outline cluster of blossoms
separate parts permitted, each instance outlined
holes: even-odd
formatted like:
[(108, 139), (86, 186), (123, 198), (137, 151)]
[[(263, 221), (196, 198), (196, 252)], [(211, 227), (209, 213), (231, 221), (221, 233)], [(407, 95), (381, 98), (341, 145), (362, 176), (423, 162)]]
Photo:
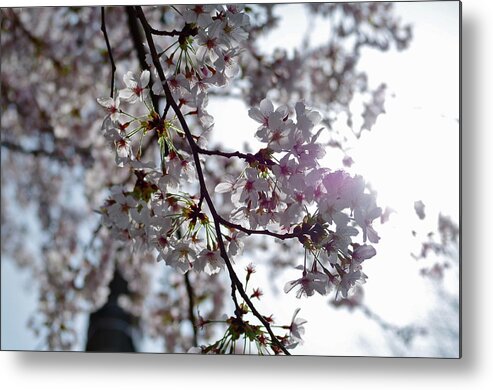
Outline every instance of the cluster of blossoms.
[[(158, 249), (160, 259), (184, 274), (190, 269), (215, 273), (225, 266), (219, 254), (216, 234), (207, 215), (202, 210), (198, 198), (182, 191), (183, 183), (193, 183), (196, 171), (190, 167), (190, 154), (174, 144), (183, 142), (185, 132), (176, 125), (176, 116), (168, 119), (157, 114), (149, 101), (150, 89), (157, 95), (165, 95), (160, 79), (150, 85), (151, 72), (144, 70), (138, 78), (131, 72), (126, 73), (123, 78), (126, 88), (119, 90), (115, 98), (101, 98), (97, 101), (108, 110), (108, 115), (103, 124), (104, 135), (114, 145), (118, 166), (130, 165), (138, 177), (133, 192), (117, 187), (112, 189), (112, 195), (103, 208), (104, 223), (120, 238), (133, 240), (136, 248)], [(239, 70), (234, 60), (239, 54), (237, 41), (246, 38), (245, 28), (248, 24), (248, 17), (239, 6), (197, 5), (192, 8), (185, 8), (181, 10), (182, 26), (177, 38), (167, 36), (162, 39), (171, 40), (165, 50), (158, 48), (158, 55), (173, 97), (185, 115), (197, 115), (203, 128), (209, 128), (213, 120), (204, 109), (207, 103), (206, 90), (211, 86), (222, 86)], [(154, 164), (141, 162), (142, 140), (150, 132), (155, 132), (161, 151), (161, 169), (157, 170)], [(132, 104), (139, 103), (145, 106), (147, 114), (139, 117), (133, 116), (121, 107), (122, 101)], [(232, 233), (228, 238), (228, 254), (233, 255), (239, 253), (238, 233)], [(149, 54), (146, 59), (149, 65), (154, 66)], [(138, 151), (133, 141), (139, 137)]]
[[(256, 154), (247, 158), (249, 165), (237, 179), (216, 186), (216, 192), (232, 191), (231, 198), (236, 207), (231, 214), (231, 219), (248, 220), (250, 229), (264, 228), (284, 231), (289, 237), (296, 236), (305, 249), (305, 263), (299, 267), (302, 271), (302, 277), (285, 285), (285, 292), (299, 286), (298, 297), (304, 295), (311, 296), (315, 291), (325, 296), (334, 285), (343, 297), (347, 297), (349, 291), (356, 283), (365, 281), (366, 276), (361, 271), (361, 263), (377, 254), (374, 247), (366, 242), (377, 243), (379, 238), (372, 225), (373, 220), (381, 216), (382, 210), (376, 204), (375, 194), (368, 191), (362, 176), (351, 176), (343, 171), (333, 171), (320, 167), (319, 161), (325, 155), (324, 148), (316, 141), (322, 129), (315, 134), (311, 131), (322, 119), (317, 112), (308, 110), (302, 102), (295, 104), (296, 122), (288, 118), (289, 108), (282, 106), (275, 109), (269, 100), (263, 100), (258, 108), (251, 108), (248, 115), (261, 124), (256, 133), (257, 138), (268, 145)], [(363, 243), (358, 244), (352, 240), (360, 233)], [(308, 253), (312, 259), (309, 265)]]
[[(379, 238), (371, 223), (383, 213), (361, 176), (351, 176), (343, 171), (332, 171), (319, 165), (319, 161), (325, 155), (324, 147), (316, 142), (322, 130), (313, 135), (313, 129), (322, 119), (317, 112), (308, 110), (301, 101), (295, 105), (296, 122), (289, 118), (289, 109), (284, 106), (275, 109), (270, 101), (264, 99), (258, 108), (250, 108), (249, 115), (261, 124), (255, 136), (267, 146), (255, 154), (245, 155), (247, 165), (239, 177), (216, 187), (217, 192), (230, 191), (235, 208), (231, 214), (231, 221), (248, 220), (249, 226), (227, 235), (228, 256), (238, 255), (243, 232), (253, 229), (274, 227), (298, 239), (312, 259), (310, 266), (305, 255), (301, 278), (287, 284), (285, 288), (287, 292), (300, 285), (298, 295), (327, 294), (335, 285), (344, 298), (357, 282), (364, 282), (366, 276), (361, 271), (361, 262), (375, 255), (375, 249), (365, 242), (377, 243)], [(146, 117), (133, 118), (124, 125), (112, 120), (116, 115), (126, 115), (118, 107), (109, 105), (110, 113), (104, 127), (107, 138), (114, 142), (118, 163), (126, 162), (134, 169), (137, 179), (132, 191), (117, 187), (103, 209), (105, 224), (112, 228), (118, 238), (135, 240), (135, 248), (156, 248), (162, 260), (183, 274), (191, 269), (214, 273), (225, 267), (220, 255), (216, 234), (209, 216), (203, 211), (201, 198), (182, 191), (182, 183), (192, 183), (195, 177), (188, 152), (176, 149), (174, 140), (183, 138), (182, 130), (170, 120), (163, 120), (151, 109)], [(162, 150), (167, 149), (168, 153), (161, 153), (161, 169), (155, 169), (154, 164), (139, 161), (132, 150), (131, 137), (139, 133), (143, 136), (153, 129), (156, 133)], [(144, 70), (138, 83), (131, 73), (125, 76), (126, 89), (121, 90), (119, 96), (131, 102), (146, 101), (148, 72)], [(363, 244), (353, 243), (353, 237), (362, 235)], [(134, 128), (127, 133), (130, 123), (135, 123)]]
[[(207, 112), (207, 88), (230, 85), (229, 90), (216, 90), (218, 95), (240, 92), (250, 106), (257, 106), (266, 95), (274, 98), (277, 104), (303, 100), (320, 109), (333, 138), (339, 126), (330, 126), (331, 116), (342, 111), (350, 115), (349, 104), (357, 92), (367, 92), (366, 76), (358, 70), (359, 49), (383, 41), (376, 38), (385, 34), (392, 45), (402, 34), (402, 23), (391, 13), (391, 3), (381, 4), (306, 5), (317, 15), (328, 15), (332, 28), (325, 45), (312, 47), (308, 38), (296, 52), (277, 50), (273, 53), (265, 52), (257, 39), (275, 28), (285, 5), (268, 4), (232, 5), (188, 5), (153, 7), (79, 7), (2, 9), (2, 107), (2, 122), (7, 130), (2, 136), (2, 179), (8, 191), (2, 192), (2, 235), (2, 253), (22, 266), (29, 266), (39, 287), (39, 320), (32, 326), (47, 336), (49, 349), (75, 348), (74, 316), (93, 311), (106, 304), (113, 275), (118, 271), (129, 284), (129, 299), (122, 307), (139, 318), (139, 327), (150, 335), (165, 336), (167, 352), (187, 350), (191, 344), (181, 325), (190, 313), (185, 281), (189, 278), (202, 314), (208, 318), (218, 318), (228, 297), (228, 283), (214, 282), (225, 276), (223, 257), (219, 256), (217, 231), (211, 229), (213, 216), (197, 190), (197, 175), (184, 131), (168, 104), (149, 46), (132, 32), (132, 23), (140, 30), (138, 9), (153, 26), (167, 30), (152, 30), (159, 64), (163, 68), (172, 95), (192, 128), (197, 144), (204, 148), (205, 131), (211, 128), (212, 118)], [(221, 224), (226, 254), (238, 264), (250, 228), (263, 226), (280, 231), (277, 236), (290, 236), (278, 244), (281, 249), (269, 263), (271, 273), (280, 275), (282, 252), (289, 254), (289, 268), (298, 264), (300, 255), (294, 251), (313, 240), (317, 203), (296, 184), (297, 180), (312, 180), (312, 169), (298, 167), (324, 151), (320, 144), (309, 151), (301, 151), (311, 142), (301, 142), (296, 155), (284, 156), (290, 144), (297, 145), (295, 130), (273, 136), (267, 125), (258, 135), (268, 146), (258, 153), (246, 156), (247, 167), (239, 179), (232, 179), (221, 187), (235, 186), (233, 197), (238, 218), (249, 208), (249, 225)], [(93, 97), (108, 94), (106, 82), (110, 77), (112, 59), (118, 69), (150, 69), (139, 74), (126, 73), (122, 90), (112, 89), (111, 98), (97, 99), (107, 110), (102, 132), (117, 156), (115, 165), (98, 125), (101, 113)], [(34, 204), (43, 239), (42, 250), (25, 246), (26, 227), (39, 231), (30, 219), (15, 218), (18, 207), (25, 209)], [(158, 270), (173, 277), (159, 288), (175, 294), (169, 297), (155, 296), (156, 286), (148, 281), (156, 275), (155, 255), (173, 267)], [(204, 169), (211, 189), (222, 176), (239, 166), (223, 159), (218, 170)], [(102, 209), (103, 220), (110, 229), (100, 229), (92, 212), (108, 196), (107, 187), (118, 182)], [(329, 243), (344, 225), (336, 217), (333, 222), (322, 224)], [(311, 277), (315, 255), (324, 257), (327, 250), (307, 248), (306, 274)], [(320, 259), (336, 283), (342, 278), (329, 260)], [(273, 192), (272, 177), (296, 168), (297, 172), (281, 179)], [(349, 215), (348, 229), (356, 227), (364, 235), (349, 207), (342, 211)], [(294, 318), (291, 344), (303, 333), (296, 328), (304, 321)], [(220, 212), (224, 217), (232, 207), (223, 195)], [(256, 186), (257, 194), (240, 191), (240, 183)], [(351, 261), (357, 248), (349, 242), (344, 253)], [(379, 112), (371, 104), (366, 111), (365, 123)], [(343, 265), (332, 250), (331, 257), (347, 273), (350, 268), (347, 262)], [(343, 12), (354, 19), (354, 23), (333, 14)], [(278, 109), (286, 126), (287, 109)], [(366, 229), (367, 240), (373, 239), (373, 230)], [(300, 292), (313, 293), (308, 283)], [(251, 294), (255, 301), (260, 296), (259, 289)], [(161, 163), (143, 163), (151, 157)], [(210, 338), (206, 331), (200, 334), (204, 341)], [(256, 116), (266, 110), (263, 102)], [(102, 21), (107, 27), (107, 35), (102, 32)], [(314, 274), (326, 284), (324, 275)], [(265, 161), (268, 169), (258, 170)], [(206, 271), (181, 274), (187, 270)], [(379, 94), (373, 100), (380, 103)]]
[[(277, 344), (272, 343), (269, 333), (263, 325), (255, 325), (243, 318), (249, 311), (247, 304), (243, 301), (240, 306), (241, 315), (233, 316), (229, 317), (225, 316), (219, 320), (208, 320), (199, 316), (198, 324), (200, 328), (206, 329), (208, 325), (216, 323), (224, 323), (226, 326), (226, 330), (223, 336), (211, 345), (191, 348), (188, 352), (193, 353), (211, 354), (238, 353), (242, 354), (255, 352), (261, 355), (268, 355), (272, 353), (280, 354), (282, 351)], [(303, 343), (302, 335), (304, 334), (305, 330), (303, 325), (307, 322), (305, 319), (297, 317), (300, 310), (299, 308), (295, 310), (289, 325), (278, 325), (275, 327), (285, 334), (275, 336), (283, 346), (288, 349), (294, 348), (299, 344)], [(245, 291), (248, 291), (249, 284), (252, 274), (256, 272), (254, 264), (250, 263), (246, 268)], [(261, 288), (253, 288), (250, 297), (260, 300), (263, 294)], [(263, 318), (270, 324), (274, 324), (274, 317), (272, 315)], [(252, 345), (255, 347), (252, 352)]]
[[(102, 209), (103, 221), (116, 238), (132, 243), (135, 251), (156, 251), (158, 258), (182, 274), (192, 271), (214, 274), (225, 268), (227, 263), (241, 252), (244, 235), (264, 233), (282, 239), (298, 239), (305, 251), (301, 277), (286, 284), (285, 293), (299, 285), (298, 297), (329, 293), (334, 285), (343, 298), (357, 284), (367, 278), (361, 270), (361, 262), (374, 256), (377, 251), (367, 242), (376, 243), (379, 238), (371, 223), (381, 215), (381, 209), (376, 206), (375, 195), (368, 190), (362, 177), (320, 167), (320, 161), (325, 155), (324, 146), (317, 141), (323, 129), (312, 131), (322, 118), (320, 114), (307, 108), (302, 101), (295, 105), (296, 120), (290, 119), (290, 109), (284, 105), (275, 109), (271, 101), (263, 99), (258, 107), (250, 108), (249, 116), (260, 123), (255, 136), (266, 146), (254, 154), (236, 154), (246, 162), (241, 175), (215, 187), (217, 192), (230, 192), (235, 207), (228, 219), (224, 219), (214, 210), (202, 177), (197, 190), (195, 173), (203, 175), (200, 167), (192, 168), (200, 153), (227, 156), (223, 153), (206, 151), (197, 145), (203, 137), (192, 135), (180, 118), (195, 114), (203, 128), (210, 129), (209, 116), (205, 110), (207, 87), (223, 85), (235, 72), (233, 58), (239, 54), (234, 42), (244, 36), (242, 28), (249, 19), (235, 7), (198, 6), (183, 12), (184, 25), (177, 41), (157, 53), (161, 64), (156, 64), (156, 51), (147, 57), (148, 62), (165, 70), (168, 85), (163, 88), (162, 79), (150, 86), (151, 72), (145, 69), (138, 78), (131, 71), (124, 75), (125, 88), (118, 91), (115, 98), (102, 98), (97, 101), (109, 111), (103, 125), (104, 136), (115, 146), (117, 165), (129, 166), (137, 177), (133, 190), (115, 186)], [(239, 329), (262, 346), (261, 339), (277, 353), (280, 345), (268, 340), (261, 326), (251, 326), (252, 335), (245, 331), (249, 325), (243, 318), (248, 305), (244, 303), (228, 321), (228, 335), (234, 340)], [(160, 165), (142, 161), (144, 138), (159, 145)], [(152, 88), (153, 94), (166, 96), (167, 102), (163, 115), (158, 114), (150, 98)], [(143, 107), (147, 113), (135, 117), (119, 106), (121, 101)], [(176, 101), (175, 116), (169, 115), (170, 99)], [(287, 346), (297, 344), (288, 337), (281, 342)], [(261, 290), (255, 290), (251, 297), (260, 298)], [(216, 224), (229, 229), (225, 234)], [(359, 234), (363, 243), (353, 241)], [(242, 220), (248, 220), (248, 227), (241, 224)], [(165, 54), (177, 45), (173, 52)]]
[[(166, 73), (167, 81), (174, 98), (180, 105), (183, 112), (197, 115), (200, 122), (204, 129), (210, 128), (213, 123), (212, 117), (207, 113), (206, 108), (208, 102), (206, 90), (212, 86), (220, 87), (226, 85), (239, 71), (237, 60), (241, 52), (239, 43), (248, 37), (246, 30), (249, 24), (249, 18), (241, 5), (196, 5), (191, 8), (183, 8), (182, 17), (178, 22), (179, 38), (168, 38), (166, 42), (157, 47), (160, 64)], [(164, 95), (163, 87), (158, 77), (156, 82), (152, 86), (152, 91), (157, 95)], [(147, 55), (146, 60), (150, 66), (154, 66), (151, 55)]]

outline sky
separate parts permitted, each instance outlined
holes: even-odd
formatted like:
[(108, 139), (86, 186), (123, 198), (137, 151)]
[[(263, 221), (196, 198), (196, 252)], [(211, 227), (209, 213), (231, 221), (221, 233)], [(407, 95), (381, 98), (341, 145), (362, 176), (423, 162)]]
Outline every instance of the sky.
[[(386, 104), (386, 114), (378, 119), (377, 124), (371, 132), (364, 132), (350, 153), (355, 161), (350, 173), (362, 174), (377, 191), (379, 204), (389, 206), (396, 210), (388, 223), (379, 229), (382, 239), (377, 248), (378, 255), (363, 265), (369, 281), (364, 285), (366, 303), (373, 311), (390, 323), (400, 326), (435, 323), (435, 327), (427, 337), (418, 337), (409, 349), (388, 341), (388, 334), (361, 313), (328, 307), (326, 297), (296, 298), (293, 293), (289, 295), (268, 293), (262, 304), (266, 307), (276, 306), (276, 318), (288, 323), (295, 308), (300, 307), (300, 317), (307, 319), (305, 343), (295, 350), (297, 354), (406, 356), (457, 356), (458, 348), (453, 333), (447, 338), (447, 328), (439, 321), (456, 324), (458, 320), (453, 308), (435, 319), (436, 308), (442, 304), (433, 286), (417, 274), (419, 267), (409, 254), (417, 246), (410, 233), (414, 228), (424, 232), (435, 228), (439, 211), (458, 221), (459, 187), (459, 91), (458, 87), (459, 57), (458, 3), (454, 2), (396, 3), (397, 14), (414, 25), (414, 35), (410, 48), (402, 52), (365, 51), (359, 67), (368, 73), (371, 85), (376, 86), (381, 82), (387, 83), (389, 94)], [(29, 278), (2, 259), (2, 349), (32, 349), (38, 342), (25, 325), (34, 305), (36, 294), (34, 288), (28, 288)], [(214, 138), (227, 139), (229, 148), (242, 150), (244, 141), (252, 137), (257, 126), (247, 115), (247, 108), (240, 100), (216, 101), (211, 99), (209, 112), (215, 117)], [(263, 44), (266, 50), (276, 47), (293, 48), (302, 43), (299, 38), (306, 29), (304, 18), (300, 19), (299, 5), (285, 6), (285, 18), (277, 32), (266, 38)], [(415, 200), (424, 200), (428, 219), (419, 222), (412, 207)], [(458, 293), (457, 275), (451, 275), (444, 288), (453, 295)], [(286, 281), (296, 278), (298, 273), (293, 271), (278, 279), (280, 291)], [(266, 286), (268, 281), (265, 272), (256, 272), (259, 285)], [(231, 138), (230, 127), (233, 120), (237, 136)], [(150, 351), (156, 348), (147, 341), (143, 348)]]

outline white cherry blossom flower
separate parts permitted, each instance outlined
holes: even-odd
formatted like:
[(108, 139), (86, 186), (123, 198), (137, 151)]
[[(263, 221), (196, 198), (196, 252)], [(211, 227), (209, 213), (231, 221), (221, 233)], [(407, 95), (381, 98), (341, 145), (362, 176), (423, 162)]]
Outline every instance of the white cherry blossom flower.
[(118, 95), (115, 99), (111, 98), (112, 97), (102, 98), (97, 98), (97, 102), (106, 109), (108, 113), (111, 120), (111, 121), (116, 122), (120, 120), (121, 113), (119, 107), (120, 103), (120, 99)]
[(131, 71), (127, 72), (123, 78), (125, 84), (127, 88), (121, 90), (119, 94), (120, 98), (129, 102), (130, 103), (134, 103), (140, 100), (142, 102), (148, 96), (149, 92), (146, 88), (148, 86), (150, 78), (150, 72), (147, 70), (145, 70), (141, 73), (139, 81), (136, 81), (135, 76)]
[(221, 75), (224, 78), (218, 82), (219, 85), (223, 85), (227, 83), (229, 79), (235, 76), (239, 71), (239, 67), (235, 59), (239, 54), (241, 52), (236, 48), (235, 48), (222, 52), (215, 61), (214, 64), (216, 70), (216, 78), (218, 77), (217, 75)]
[(277, 119), (286, 117), (288, 113), (288, 110), (286, 106), (280, 106), (274, 112), (274, 107), (271, 101), (267, 99), (263, 99), (260, 103), (259, 108), (253, 107), (249, 110), (248, 115), (253, 119), (258, 122), (262, 125), (259, 129), (263, 127), (270, 127), (269, 124), (271, 119), (270, 118), (271, 114), (277, 113), (275, 117), (272, 117)]
[(376, 251), (374, 247), (371, 245), (365, 244), (363, 245), (358, 245), (354, 250), (352, 255), (352, 259), (360, 263), (375, 256), (376, 255)]
[(125, 163), (129, 162), (133, 158), (133, 154), (131, 146), (131, 142), (129, 138), (119, 136), (117, 140), (115, 140), (116, 152), (115, 161), (119, 167), (123, 167)]
[(209, 61), (209, 60), (213, 63), (220, 56), (222, 51), (221, 46), (220, 29), (221, 23), (219, 20), (215, 20), (206, 32), (204, 29), (199, 30), (197, 37), (197, 43), (199, 47), (196, 55), (198, 60), (204, 63)]
[(226, 193), (231, 192), (236, 189), (237, 179), (230, 175), (225, 175), (223, 179), (224, 181), (215, 186), (215, 192), (217, 193)]
[(362, 202), (361, 207), (357, 208), (354, 213), (354, 219), (357, 224), (361, 227), (363, 234), (363, 240), (365, 243), (367, 239), (373, 243), (378, 243), (380, 238), (377, 233), (374, 229), (372, 225), (373, 220), (380, 217), (382, 213), (382, 209), (376, 206), (374, 197), (369, 194), (365, 194), (362, 198)]
[(301, 336), (305, 334), (305, 330), (303, 326), (308, 321), (302, 318), (296, 318), (296, 317), (301, 309), (297, 308), (294, 313), (289, 328), (291, 341), (294, 343), (299, 343), (303, 341)]
[(309, 138), (311, 134), (311, 131), (315, 125), (316, 125), (321, 121), (322, 117), (318, 112), (314, 111), (307, 110), (303, 102), (299, 102), (295, 104), (295, 109), (297, 117), (297, 127), (301, 132), (305, 138)]
[[(321, 258), (327, 261), (332, 264), (336, 264), (338, 260), (338, 253), (340, 252), (347, 256), (348, 254), (348, 248), (352, 241), (351, 236), (354, 236), (358, 234), (358, 231), (355, 227), (347, 226), (348, 217), (341, 213), (336, 218), (336, 231), (330, 234), (328, 239), (328, 243), (324, 245), (324, 250), (321, 254)], [(340, 219), (347, 219), (344, 222)]]
[(352, 267), (349, 271), (344, 273), (339, 283), (337, 292), (336, 296), (340, 292), (343, 298), (347, 298), (350, 293), (354, 287), (358, 284), (365, 284), (367, 277), (361, 270), (361, 266), (357, 265), (359, 266)]
[(256, 169), (251, 168), (247, 168), (245, 171), (246, 179), (238, 202), (244, 203), (248, 203), (252, 205), (250, 206), (255, 209), (258, 205), (258, 192), (264, 191), (268, 191), (269, 186), (266, 180), (258, 177)]
[(164, 257), (165, 263), (173, 268), (178, 271), (184, 274), (190, 269), (191, 269), (192, 263), (197, 257), (196, 253), (187, 242), (180, 242), (174, 246), (174, 248), (169, 251), (168, 255)]
[(287, 282), (284, 288), (284, 293), (289, 293), (294, 287), (299, 286), (299, 289), (296, 295), (298, 299), (302, 296), (312, 296), (316, 292), (322, 295), (326, 295), (329, 289), (328, 278), (324, 273), (316, 272), (304, 271), (303, 276), (299, 279)]
[(213, 5), (197, 4), (199, 5), (194, 5), (194, 7), (183, 11), (183, 17), (186, 23), (191, 24), (196, 24), (198, 27), (205, 28), (211, 24), (213, 20), (212, 21), (211, 12), (214, 10), (215, 6)]
[(122, 230), (129, 228), (131, 221), (129, 215), (130, 210), (136, 206), (137, 202), (134, 197), (129, 194), (125, 194), (122, 192), (115, 192), (112, 197), (113, 204), (109, 206), (107, 210), (110, 221), (117, 227)]
[(225, 263), (218, 250), (203, 249), (198, 255), (193, 265), (193, 269), (200, 272), (205, 270), (207, 274), (211, 275), (218, 272), (225, 267)]
[(228, 47), (232, 46), (234, 42), (242, 42), (248, 39), (248, 32), (243, 28), (249, 24), (249, 17), (244, 13), (236, 12), (238, 13), (232, 13), (228, 12), (227, 14), (228, 16), (221, 27), (223, 32), (223, 37)]
[(228, 240), (227, 255), (231, 258), (241, 254), (244, 248), (244, 244), (242, 240), (246, 235), (244, 232), (235, 230), (230, 236)]

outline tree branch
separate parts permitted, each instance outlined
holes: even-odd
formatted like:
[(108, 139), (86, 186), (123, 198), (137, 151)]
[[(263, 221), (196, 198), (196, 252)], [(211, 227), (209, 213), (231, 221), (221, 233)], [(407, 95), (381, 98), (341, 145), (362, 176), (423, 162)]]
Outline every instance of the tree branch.
[(227, 268), (231, 279), (233, 288), (237, 288), (239, 293), (249, 307), (252, 312), (264, 326), (271, 337), (272, 343), (281, 349), (287, 355), (291, 355), (274, 334), (269, 324), (266, 320), (257, 310), (246, 293), (241, 282), (235, 272), (227, 254), (221, 232), (220, 218), (216, 210), (213, 202), (208, 192), (201, 166), (199, 155), (198, 147), (194, 140), (187, 123), (176, 102), (173, 97), (162, 68), (159, 59), (153, 39), (151, 29), (143, 12), (141, 7), (136, 6), (135, 9), (138, 17), (143, 27), (150, 50), (153, 62), (163, 86), (167, 101), (171, 106), (176, 114), (191, 149), (199, 180), (201, 191), (205, 199), (213, 218), (221, 256), (225, 262)]
[(107, 32), (106, 28), (105, 17), (105, 11), (104, 7), (101, 7), (101, 30), (103, 33), (105, 40), (110, 60), (111, 64), (111, 90), (110, 95), (112, 99), (114, 95), (114, 83), (116, 67), (113, 56), (112, 51)]
[[(133, 44), (137, 53), (138, 60), (140, 65), (143, 70), (151, 70), (145, 59), (146, 54), (142, 42), (142, 37), (136, 19), (135, 10), (130, 6), (125, 7), (127, 17), (128, 25)], [(154, 110), (155, 112), (159, 112), (159, 98), (153, 93), (152, 88), (149, 88)], [(151, 82), (152, 84), (153, 74), (151, 71)]]
[(249, 235), (266, 235), (274, 237), (282, 240), (294, 238), (299, 238), (303, 234), (302, 232), (298, 233), (291, 233), (281, 234), (262, 229), (263, 230), (253, 230), (246, 228), (241, 225), (233, 223), (229, 221), (218, 215), (219, 222), (223, 225), (227, 227), (236, 229), (244, 232)]
[(184, 276), (185, 284), (188, 297), (189, 308), (188, 313), (189, 311), (189, 321), (191, 322), (193, 330), (193, 346), (198, 346), (197, 328), (197, 324), (194, 312), (195, 302), (195, 296), (193, 288), (190, 282), (189, 275), (189, 271)]
[(153, 35), (162, 36), (179, 36), (181, 35), (181, 31), (174, 30), (170, 31), (160, 30), (150, 27), (150, 30)]
[(197, 146), (197, 152), (201, 154), (213, 156), (213, 155), (220, 156), (228, 158), (237, 157), (237, 158), (246, 159), (253, 158), (255, 157), (251, 154), (246, 154), (239, 152), (224, 152), (217, 150), (212, 150), (214, 151), (204, 149)]

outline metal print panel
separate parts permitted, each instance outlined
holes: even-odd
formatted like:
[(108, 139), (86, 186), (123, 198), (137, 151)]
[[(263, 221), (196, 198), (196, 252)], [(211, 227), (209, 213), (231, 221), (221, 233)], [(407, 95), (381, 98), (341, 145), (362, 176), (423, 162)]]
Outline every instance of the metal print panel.
[(214, 354), (424, 357), (460, 358), (459, 105), (460, 2), (449, 2), (249, 4), (212, 4), (141, 6), (1, 8), (1, 125), (2, 285), (1, 345), (3, 350), (142, 352)]

